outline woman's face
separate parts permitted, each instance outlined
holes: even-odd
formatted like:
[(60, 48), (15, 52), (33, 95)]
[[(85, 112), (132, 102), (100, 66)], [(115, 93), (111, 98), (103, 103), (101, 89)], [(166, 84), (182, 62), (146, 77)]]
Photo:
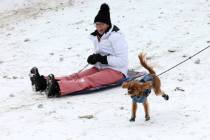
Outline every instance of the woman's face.
[(104, 23), (97, 22), (96, 25), (96, 30), (97, 30), (99, 34), (103, 35), (108, 28), (110, 26), (108, 24)]

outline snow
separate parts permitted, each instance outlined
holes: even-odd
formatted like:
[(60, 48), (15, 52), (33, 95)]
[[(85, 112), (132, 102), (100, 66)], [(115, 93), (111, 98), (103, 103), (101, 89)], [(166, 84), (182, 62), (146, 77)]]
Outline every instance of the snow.
[[(163, 90), (170, 96), (170, 101), (164, 101), (161, 97), (157, 97), (153, 94), (149, 95), (149, 99), (151, 110), (151, 120), (146, 123), (144, 120), (143, 106), (139, 105), (136, 122), (129, 123), (131, 98), (123, 94), (127, 92), (120, 87), (92, 94), (49, 99), (42, 93), (38, 93), (32, 92), (28, 74), (31, 67), (37, 66), (42, 74), (46, 75), (52, 73), (56, 75), (64, 75), (79, 71), (86, 65), (86, 58), (92, 51), (93, 46), (88, 38), (89, 33), (94, 30), (93, 20), (98, 11), (100, 4), (105, 1), (99, 0), (76, 0), (72, 1), (64, 0), (58, 0), (52, 1), (42, 0), (17, 0), (13, 2), (10, 0), (1, 0), (0, 7), (0, 89), (0, 139), (4, 140), (45, 139), (55, 140), (59, 139), (66, 140), (102, 139), (117, 140), (115, 139), (125, 140), (130, 139), (135, 140), (139, 139), (150, 140), (175, 140), (179, 139), (204, 140), (210, 139), (210, 107), (209, 96), (210, 74), (210, 59), (208, 55), (210, 52), (210, 48), (185, 63), (161, 76)], [(137, 54), (142, 51), (146, 52), (151, 59), (157, 73), (159, 73), (175, 65), (193, 54), (210, 45), (210, 0), (140, 0), (122, 0), (114, 1), (108, 0), (111, 10), (112, 23), (116, 24), (124, 33), (129, 45), (129, 68), (135, 68), (140, 71), (144, 69), (139, 64)], [(94, 115), (93, 119), (82, 119), (78, 117), (85, 115)], [(175, 50), (175, 52), (170, 52), (167, 50)], [(185, 90), (174, 90), (178, 88)], [(200, 60), (199, 64), (194, 63)]]

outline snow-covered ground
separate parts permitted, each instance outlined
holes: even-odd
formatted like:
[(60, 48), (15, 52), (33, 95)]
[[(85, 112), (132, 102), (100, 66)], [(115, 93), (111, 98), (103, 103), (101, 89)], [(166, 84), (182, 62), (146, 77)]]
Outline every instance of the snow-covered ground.
[[(49, 99), (40, 93), (32, 92), (28, 74), (31, 67), (36, 66), (40, 69), (40, 73), (46, 75), (50, 73), (57, 75), (64, 75), (76, 72), (86, 65), (86, 58), (92, 51), (93, 46), (88, 39), (88, 34), (94, 30), (93, 20), (103, 0), (74, 0), (70, 1), (66, 0), (57, 0), (53, 3), (49, 0), (30, 1), (28, 0), (0, 0), (0, 113), (0, 140), (7, 140), (41, 139), (50, 140), (93, 140), (104, 139), (135, 140), (139, 139), (150, 140), (175, 140), (179, 139), (202, 140), (210, 140), (210, 101), (209, 103), (210, 95), (210, 64), (209, 49), (178, 67), (161, 76), (163, 88), (166, 93), (170, 95), (170, 100), (166, 102), (160, 97), (156, 97), (153, 93), (149, 98), (151, 110), (151, 120), (147, 122), (144, 121), (143, 108), (139, 104), (138, 115), (135, 123), (129, 123), (131, 100), (120, 87), (105, 91), (87, 95), (69, 96), (61, 98)], [(119, 1), (109, 0), (108, 3), (110, 5), (112, 22), (121, 28), (122, 31), (125, 35), (129, 45), (129, 68), (135, 68), (140, 71), (143, 70), (139, 65), (137, 54), (142, 51), (146, 52), (151, 59), (151, 61), (158, 73), (162, 72), (200, 50), (210, 45), (210, 0), (117, 0)], [(82, 119), (78, 117), (85, 115), (93, 115), (93, 119)]]

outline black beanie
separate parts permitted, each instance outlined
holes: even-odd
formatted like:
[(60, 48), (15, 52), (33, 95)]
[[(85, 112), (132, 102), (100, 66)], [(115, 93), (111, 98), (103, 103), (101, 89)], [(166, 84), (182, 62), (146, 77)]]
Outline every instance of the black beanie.
[(103, 3), (101, 6), (99, 11), (94, 20), (94, 23), (99, 22), (105, 23), (111, 26), (110, 12), (109, 11), (110, 9), (108, 5), (109, 4)]

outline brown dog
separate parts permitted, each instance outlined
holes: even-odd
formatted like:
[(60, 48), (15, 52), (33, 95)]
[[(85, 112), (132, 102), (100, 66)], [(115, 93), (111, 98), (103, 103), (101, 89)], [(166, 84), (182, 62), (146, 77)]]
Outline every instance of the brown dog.
[(130, 95), (133, 100), (132, 107), (132, 115), (130, 121), (135, 121), (137, 108), (137, 103), (143, 103), (145, 115), (145, 119), (147, 122), (150, 118), (149, 111), (149, 104), (147, 98), (148, 94), (145, 91), (148, 89), (153, 89), (154, 93), (158, 96), (160, 95), (166, 100), (170, 99), (169, 98), (169, 96), (162, 91), (161, 88), (161, 83), (160, 79), (156, 74), (156, 73), (151, 66), (148, 65), (146, 61), (145, 56), (142, 52), (138, 55), (141, 65), (149, 71), (149, 74), (145, 76), (149, 76), (151, 79), (152, 80), (142, 82), (138, 81), (133, 81), (125, 82), (122, 84), (122, 88), (124, 88), (128, 89), (128, 95)]

